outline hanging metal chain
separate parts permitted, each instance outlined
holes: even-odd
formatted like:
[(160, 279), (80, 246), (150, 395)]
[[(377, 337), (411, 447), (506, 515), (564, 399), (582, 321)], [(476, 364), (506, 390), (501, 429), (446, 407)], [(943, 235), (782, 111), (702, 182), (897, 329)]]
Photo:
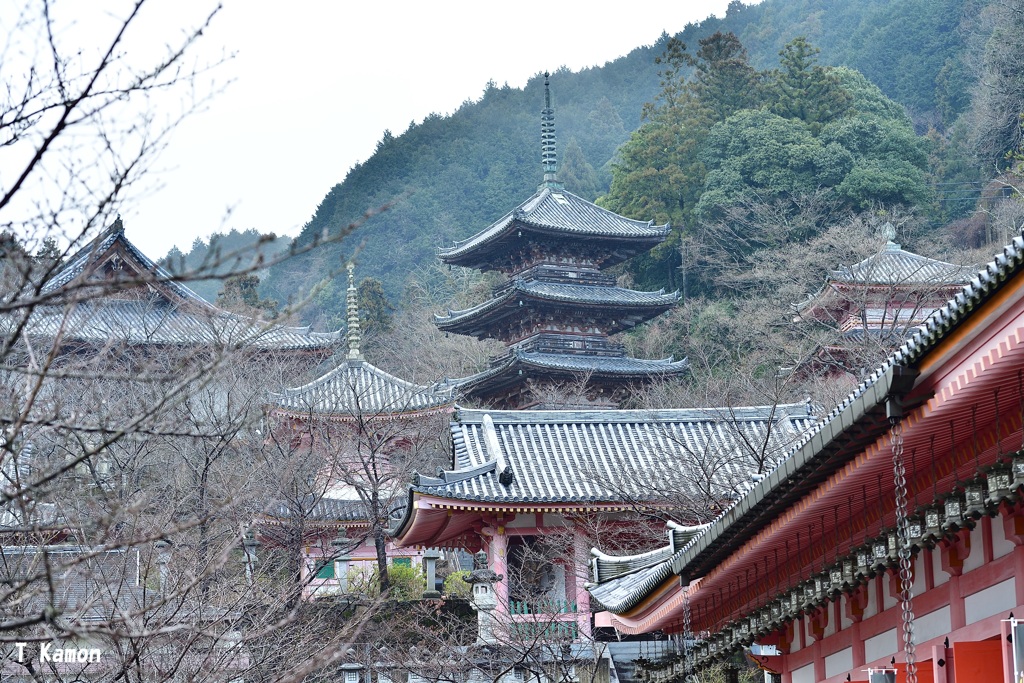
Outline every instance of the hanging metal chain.
[(912, 556), (908, 529), (907, 508), (907, 490), (906, 471), (903, 456), (903, 441), (901, 418), (894, 417), (890, 420), (891, 445), (894, 473), (896, 532), (897, 536), (902, 617), (903, 644), (906, 657), (906, 683), (917, 683), (914, 632)]
[(692, 647), (694, 640), (692, 628), (690, 603), (689, 600), (689, 592), (688, 588), (683, 597), (683, 613), (684, 621), (683, 644), (683, 661), (684, 673), (683, 680), (687, 683), (697, 683), (697, 678), (694, 672), (694, 665)]

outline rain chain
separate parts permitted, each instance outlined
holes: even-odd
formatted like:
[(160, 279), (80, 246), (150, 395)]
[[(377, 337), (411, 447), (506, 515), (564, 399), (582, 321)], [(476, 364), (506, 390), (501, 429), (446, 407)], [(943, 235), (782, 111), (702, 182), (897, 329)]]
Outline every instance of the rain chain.
[(898, 550), (903, 641), (906, 658), (906, 683), (917, 683), (914, 634), (914, 616), (912, 607), (913, 591), (912, 556), (908, 530), (907, 509), (907, 486), (905, 465), (903, 459), (903, 441), (901, 419), (894, 417), (890, 419), (891, 429), (891, 441), (894, 475), (896, 531)]
[(692, 649), (693, 637), (691, 618), (691, 612), (689, 598), (689, 588), (683, 595), (683, 615), (684, 619), (683, 650), (684, 680), (687, 683), (696, 683), (697, 678), (693, 671), (694, 665)]

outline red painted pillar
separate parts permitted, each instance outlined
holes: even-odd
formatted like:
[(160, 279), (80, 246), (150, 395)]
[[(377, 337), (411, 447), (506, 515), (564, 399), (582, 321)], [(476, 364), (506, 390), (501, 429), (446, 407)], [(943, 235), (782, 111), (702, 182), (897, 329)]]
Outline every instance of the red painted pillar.
[(577, 609), (576, 617), (579, 636), (588, 640), (591, 636), (590, 607), (589, 594), (585, 587), (587, 579), (589, 552), (585, 537), (576, 529), (573, 536), (575, 560), (571, 569), (573, 573), (573, 584)]
[(488, 551), (488, 563), (491, 569), (501, 576), (501, 580), (494, 585), (494, 589), (498, 604), (497, 611), (503, 614), (509, 611), (508, 594), (508, 588), (509, 582), (507, 560), (507, 537), (503, 526), (486, 527), (482, 530)]
[(868, 600), (868, 588), (864, 585), (859, 585), (849, 594), (845, 598), (846, 615), (853, 622), (851, 628), (852, 669), (857, 670), (864, 668), (865, 662), (865, 646), (860, 634), (861, 624)]
[(825, 667), (824, 656), (822, 653), (821, 643), (829, 618), (829, 614), (828, 605), (818, 609), (808, 616), (808, 620), (809, 626), (814, 639), (812, 647), (812, 655), (814, 664), (815, 680), (818, 681), (824, 680), (825, 676)]
[(942, 569), (951, 577), (947, 585), (951, 622), (952, 631), (962, 628), (966, 625), (965, 605), (961, 595), (959, 583), (963, 570), (964, 562), (971, 552), (970, 529), (962, 529), (953, 536), (944, 540), (941, 549), (941, 561)]

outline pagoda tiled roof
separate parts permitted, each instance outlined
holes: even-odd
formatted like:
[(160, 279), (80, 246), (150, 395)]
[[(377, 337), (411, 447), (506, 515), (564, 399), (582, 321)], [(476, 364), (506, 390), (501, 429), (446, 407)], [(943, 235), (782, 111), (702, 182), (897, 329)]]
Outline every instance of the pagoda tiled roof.
[(606, 609), (617, 614), (626, 613), (641, 603), (670, 576), (681, 574), (691, 578), (702, 576), (714, 566), (715, 559), (734, 550), (782, 514), (785, 508), (861, 452), (854, 444), (862, 444), (888, 430), (884, 404), (891, 395), (901, 395), (914, 375), (914, 365), (932, 351), (1008, 282), (1024, 270), (1024, 237), (1018, 236), (987, 265), (968, 279), (968, 283), (949, 301), (936, 309), (920, 327), (843, 401), (824, 418), (801, 436), (781, 461), (762, 479), (747, 490), (703, 530), (665, 559), (640, 571), (597, 579), (599, 584), (587, 586), (592, 596)]
[[(666, 294), (663, 289), (656, 292), (645, 292), (616, 287), (569, 284), (517, 279), (510, 283), (509, 287), (494, 298), (476, 306), (459, 311), (451, 311), (446, 315), (434, 315), (435, 324), (442, 330), (448, 330), (491, 313), (509, 305), (518, 306), (515, 302), (524, 298), (549, 304), (584, 305), (590, 307), (607, 307), (619, 310), (641, 309), (653, 316), (673, 306), (679, 299), (678, 292)], [(626, 325), (620, 325), (608, 333), (624, 329)]]
[[(302, 503), (303, 512), (302, 516), (304, 520), (315, 522), (328, 523), (340, 522), (363, 523), (368, 521), (366, 504), (357, 498), (341, 498), (330, 496), (325, 496), (318, 499), (309, 498)], [(276, 503), (269, 508), (265, 514), (271, 519), (283, 520), (295, 517), (291, 507), (284, 503)]]
[(449, 385), (420, 385), (398, 378), (363, 360), (348, 359), (311, 383), (271, 395), (272, 408), (299, 417), (333, 417), (342, 419), (363, 416), (384, 417), (410, 413), (432, 412), (454, 407), (453, 387)]
[(634, 253), (648, 249), (664, 240), (669, 232), (669, 225), (655, 226), (652, 221), (643, 222), (626, 218), (598, 206), (567, 191), (542, 187), (531, 197), (484, 230), (465, 240), (457, 242), (453, 247), (439, 249), (438, 254), (444, 262), (458, 263), (475, 252), (486, 249), (493, 243), (515, 231), (525, 229), (555, 235), (585, 239), (600, 239), (634, 241), (638, 244)]
[(961, 286), (969, 282), (974, 267), (952, 264), (903, 250), (899, 244), (889, 242), (883, 250), (852, 266), (845, 267), (831, 272), (830, 280), (834, 282), (860, 285), (939, 286)]
[[(337, 332), (312, 332), (309, 327), (288, 326), (222, 310), (205, 300), (144, 254), (125, 235), (119, 218), (113, 225), (69, 258), (67, 262), (41, 289), (43, 303), (31, 309), (26, 330), (32, 336), (53, 337), (60, 333), (65, 341), (101, 345), (118, 344), (135, 345), (208, 345), (289, 351), (329, 351), (341, 343), (343, 337)], [(116, 289), (116, 282), (93, 279), (93, 271), (117, 254), (126, 277), (124, 289)], [(94, 285), (100, 286), (95, 293), (88, 289)]]
[(519, 375), (519, 370), (531, 368), (576, 375), (589, 372), (591, 379), (607, 379), (627, 382), (632, 379), (640, 379), (663, 376), (671, 376), (687, 371), (688, 359), (676, 361), (671, 358), (656, 360), (639, 359), (625, 356), (602, 356), (586, 354), (563, 354), (522, 350), (513, 348), (490, 368), (479, 373), (462, 378), (448, 381), (464, 394), (470, 393), (472, 388), (504, 375)]
[[(725, 496), (740, 482), (748, 481), (760, 456), (773, 463), (816, 420), (806, 403), (730, 409), (514, 411), (460, 410), (451, 428), (456, 468), (437, 477), (416, 476), (413, 492), (449, 499), (494, 504), (625, 503), (634, 500), (647, 500), (669, 480), (687, 486), (679, 477), (688, 464), (713, 454), (723, 464), (712, 483)], [(512, 474), (510, 484), (502, 484), (500, 474), (507, 468)]]

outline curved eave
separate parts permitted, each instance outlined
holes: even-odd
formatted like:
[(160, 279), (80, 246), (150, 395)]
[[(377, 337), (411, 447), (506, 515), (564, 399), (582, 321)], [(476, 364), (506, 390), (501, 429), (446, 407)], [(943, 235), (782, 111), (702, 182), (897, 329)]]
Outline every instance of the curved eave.
[(324, 421), (342, 423), (353, 423), (368, 419), (385, 421), (402, 420), (414, 420), (420, 418), (454, 412), (454, 400), (427, 409), (400, 410), (369, 414), (358, 415), (348, 412), (321, 412), (316, 410), (300, 411), (275, 405), (267, 405), (268, 414), (273, 417), (304, 422), (317, 421)]
[(664, 233), (650, 236), (611, 236), (603, 234), (588, 234), (582, 230), (578, 231), (532, 223), (515, 219), (502, 233), (480, 244), (473, 250), (454, 249), (449, 253), (439, 250), (438, 256), (445, 264), (484, 270), (501, 270), (503, 258), (520, 239), (517, 234), (521, 231), (534, 235), (538, 240), (573, 240), (584, 242), (588, 247), (598, 243), (605, 250), (611, 252), (610, 256), (601, 261), (601, 267), (611, 267), (650, 250), (663, 242), (668, 233), (667, 227)]
[[(640, 367), (618, 371), (586, 366), (587, 359), (595, 359), (590, 356), (575, 356), (554, 354), (514, 352), (498, 365), (476, 374), (451, 381), (462, 395), (472, 395), (477, 388), (489, 384), (496, 378), (506, 375), (511, 380), (525, 382), (529, 376), (525, 373), (521, 374), (517, 372), (520, 366), (566, 377), (576, 377), (582, 372), (588, 372), (591, 382), (613, 382), (644, 381), (659, 377), (667, 377), (681, 374), (688, 369), (688, 360), (673, 361), (671, 357), (663, 360), (649, 361), (634, 359), (628, 360), (645, 364), (645, 367)], [(543, 356), (575, 360), (583, 359), (579, 365), (570, 365), (553, 362), (544, 362)]]
[(455, 497), (449, 494), (428, 493), (415, 487), (410, 487), (408, 504), (401, 520), (389, 533), (398, 546), (452, 547), (469, 532), (475, 531), (482, 513), (526, 514), (549, 513), (567, 513), (600, 510), (608, 512), (626, 511), (636, 509), (630, 505), (612, 501), (567, 501), (469, 500)]
[[(486, 329), (509, 316), (522, 316), (520, 309), (528, 302), (531, 307), (565, 310), (568, 306), (574, 310), (584, 307), (588, 313), (604, 313), (606, 318), (617, 322), (606, 331), (610, 334), (627, 329), (659, 315), (672, 308), (679, 301), (678, 291), (669, 294), (659, 293), (637, 292), (615, 288), (603, 298), (599, 296), (601, 288), (597, 287), (586, 288), (597, 290), (589, 296), (574, 296), (534, 289), (527, 285), (513, 287), (501, 295), (472, 308), (459, 311), (454, 311), (445, 316), (435, 315), (434, 320), (439, 330), (477, 336), (486, 336)], [(626, 293), (626, 297), (614, 298), (615, 294)]]
[[(548, 188), (543, 188), (513, 210), (482, 231), (448, 248), (440, 248), (437, 253), (440, 259), (448, 264), (472, 267), (493, 267), (495, 251), (502, 252), (507, 251), (509, 239), (518, 239), (518, 231), (525, 230), (546, 237), (594, 240), (601, 240), (611, 244), (628, 246), (630, 253), (623, 253), (616, 263), (655, 246), (666, 238), (670, 230), (668, 225), (654, 226), (653, 221), (643, 222), (625, 218), (565, 191), (554, 193)], [(545, 210), (545, 202), (554, 201), (554, 195), (561, 195), (566, 210)], [(566, 220), (559, 222), (541, 220), (544, 214), (564, 214)], [(602, 222), (607, 224), (603, 227), (593, 227)]]

